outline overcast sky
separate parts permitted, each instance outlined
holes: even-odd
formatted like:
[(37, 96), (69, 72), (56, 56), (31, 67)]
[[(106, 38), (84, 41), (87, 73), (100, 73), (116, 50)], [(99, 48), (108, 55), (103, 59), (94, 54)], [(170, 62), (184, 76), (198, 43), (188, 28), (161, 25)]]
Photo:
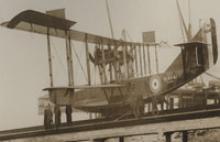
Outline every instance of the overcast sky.
[[(0, 86), (0, 130), (23, 127), (42, 124), (42, 117), (38, 116), (38, 98), (47, 92), (40, 91), (49, 85), (48, 74), (46, 40), (45, 36), (12, 30), (1, 27), (0, 30)], [(114, 31), (116, 38), (120, 38), (122, 29), (126, 29), (133, 41), (141, 41), (142, 37), (142, 32), (156, 30), (157, 41), (168, 41), (171, 45), (182, 41), (179, 20), (175, 0), (109, 0)], [(67, 18), (77, 22), (73, 29), (110, 37), (110, 32), (104, 0), (0, 0), (0, 22), (7, 21), (20, 12), (29, 9), (45, 12), (47, 10), (65, 8)], [(214, 0), (210, 1), (206, 0), (191, 0), (191, 21), (195, 31), (199, 24), (199, 18), (207, 20), (211, 17), (215, 18), (218, 28), (220, 24), (220, 17), (219, 0)], [(60, 58), (56, 63), (57, 73), (56, 84), (66, 84), (65, 56), (65, 51), (58, 47), (64, 47), (64, 42), (53, 40), (52, 45), (55, 49), (54, 54)], [(168, 49), (159, 53), (162, 61), (165, 57), (167, 62), (171, 61), (176, 55), (177, 51)], [(188, 5), (186, 0), (180, 0), (181, 6), (183, 10), (184, 16), (188, 22)], [(218, 65), (210, 71), (220, 76), (220, 66)], [(84, 79), (80, 70), (75, 72), (76, 80)], [(84, 56), (83, 50), (77, 49), (79, 55)], [(161, 63), (161, 69), (169, 64)]]

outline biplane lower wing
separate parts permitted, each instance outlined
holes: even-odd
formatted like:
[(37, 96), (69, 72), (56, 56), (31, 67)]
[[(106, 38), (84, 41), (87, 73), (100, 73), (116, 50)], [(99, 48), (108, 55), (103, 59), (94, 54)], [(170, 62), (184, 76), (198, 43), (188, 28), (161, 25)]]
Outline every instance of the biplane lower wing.
[(68, 90), (81, 89), (85, 89), (100, 88), (104, 88), (102, 89), (109, 88), (117, 88), (126, 87), (125, 85), (121, 84), (108, 84), (104, 85), (83, 85), (81, 86), (67, 87), (62, 86), (64, 87), (60, 86), (62, 87), (49, 87), (42, 90), (46, 91), (59, 90)]

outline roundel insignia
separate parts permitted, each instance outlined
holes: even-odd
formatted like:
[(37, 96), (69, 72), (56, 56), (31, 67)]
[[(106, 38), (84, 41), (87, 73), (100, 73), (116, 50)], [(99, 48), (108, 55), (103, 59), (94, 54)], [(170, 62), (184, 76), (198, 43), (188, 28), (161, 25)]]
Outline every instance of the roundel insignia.
[(152, 92), (156, 94), (157, 93), (159, 93), (162, 89), (162, 84), (163, 86), (162, 81), (162, 80), (158, 74), (157, 76), (153, 76), (150, 78), (149, 85)]

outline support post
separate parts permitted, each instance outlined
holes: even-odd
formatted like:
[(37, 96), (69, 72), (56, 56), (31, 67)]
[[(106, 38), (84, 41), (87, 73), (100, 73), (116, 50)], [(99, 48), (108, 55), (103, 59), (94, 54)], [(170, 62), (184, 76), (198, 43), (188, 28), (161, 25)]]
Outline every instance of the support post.
[(89, 49), (88, 44), (88, 36), (86, 33), (85, 38), (85, 45), (86, 49), (85, 47), (86, 51), (86, 57), (87, 69), (88, 83), (88, 85), (91, 85), (91, 73), (90, 68), (89, 55), (89, 51), (88, 47)]
[(168, 133), (170, 132), (164, 134), (165, 136), (166, 142), (172, 142), (172, 133)]
[(182, 142), (188, 142), (188, 132), (187, 131), (183, 131), (182, 134)]
[(125, 141), (123, 136), (120, 136), (119, 138), (119, 142), (124, 142)]

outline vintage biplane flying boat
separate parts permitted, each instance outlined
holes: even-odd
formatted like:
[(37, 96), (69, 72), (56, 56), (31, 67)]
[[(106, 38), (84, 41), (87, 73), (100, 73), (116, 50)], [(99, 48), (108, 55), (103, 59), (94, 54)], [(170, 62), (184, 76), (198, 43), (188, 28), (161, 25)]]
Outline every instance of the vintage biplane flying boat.
[[(62, 106), (66, 106), (67, 112), (71, 112), (71, 108), (75, 108), (89, 112), (101, 113), (105, 117), (117, 118), (127, 113), (133, 114), (137, 117), (144, 113), (144, 105), (149, 102), (153, 104), (154, 100), (182, 86), (196, 77), (208, 70), (212, 65), (216, 64), (218, 56), (216, 30), (215, 22), (211, 17), (209, 27), (201, 27), (197, 34), (191, 38), (190, 37), (186, 43), (175, 44), (182, 50), (177, 57), (163, 73), (152, 74), (151, 72), (149, 48), (156, 48), (160, 45), (157, 43), (148, 43), (128, 42), (77, 31), (70, 28), (77, 22), (68, 20), (63, 17), (58, 17), (51, 14), (38, 12), (31, 10), (26, 10), (17, 15), (8, 22), (1, 23), (1, 25), (11, 29), (17, 29), (29, 32), (42, 34), (47, 36), (48, 54), (50, 87), (43, 89), (49, 92), (50, 101), (54, 103), (57, 109)], [(68, 73), (69, 85), (64, 87), (54, 86), (53, 79), (53, 61), (51, 57), (51, 51), (50, 36), (66, 39), (66, 50)], [(87, 73), (88, 79), (88, 84), (83, 86), (77, 86), (74, 84), (72, 52), (71, 42), (74, 41), (83, 42), (85, 45)], [(99, 69), (100, 85), (92, 84), (91, 75), (91, 64)], [(211, 36), (211, 43), (206, 42), (207, 36)], [(94, 48), (94, 53), (90, 52), (90, 48)], [(60, 115), (57, 115), (55, 110), (55, 117)], [(136, 72), (140, 73), (138, 76)]]

